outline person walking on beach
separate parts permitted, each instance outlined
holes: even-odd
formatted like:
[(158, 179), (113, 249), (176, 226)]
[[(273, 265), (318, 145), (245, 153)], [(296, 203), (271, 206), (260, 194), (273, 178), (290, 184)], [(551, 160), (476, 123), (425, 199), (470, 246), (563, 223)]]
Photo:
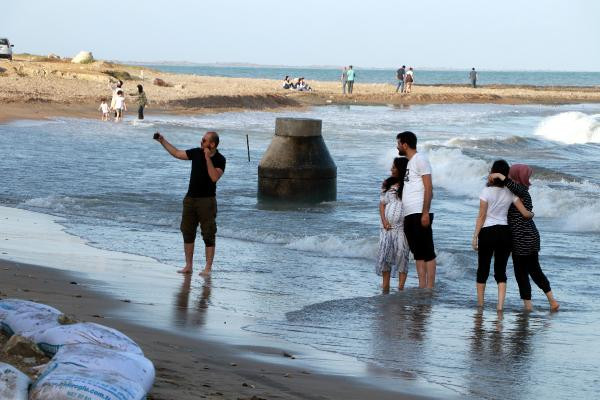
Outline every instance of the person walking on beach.
[(201, 147), (194, 148), (187, 150), (180, 150), (171, 144), (158, 132), (153, 137), (174, 157), (181, 160), (192, 160), (192, 166), (187, 194), (184, 199), (180, 229), (183, 235), (185, 259), (185, 267), (178, 272), (184, 274), (191, 274), (193, 270), (194, 247), (198, 225), (200, 225), (202, 237), (205, 245), (205, 266), (200, 275), (207, 276), (211, 273), (215, 252), (215, 239), (217, 230), (216, 219), (217, 212), (216, 189), (216, 184), (225, 171), (226, 159), (217, 149), (219, 142), (219, 137), (216, 132), (210, 131), (204, 134), (201, 143)]
[(347, 74), (347, 67), (344, 67), (341, 76), (342, 88), (344, 96), (346, 94), (347, 82), (348, 75)]
[(398, 83), (396, 89), (396, 93), (401, 92), (399, 93), (403, 93), (405, 84), (404, 81), (406, 72), (404, 64), (402, 67), (397, 70), (397, 77)]
[(355, 78), (355, 72), (352, 65), (350, 65), (347, 71), (347, 84), (348, 94), (352, 94), (353, 92), (353, 86)]
[(415, 259), (420, 288), (433, 288), (435, 284), (436, 260), (432, 231), (432, 224), (434, 215), (430, 212), (431, 201), (433, 196), (431, 166), (427, 158), (422, 154), (417, 152), (417, 137), (413, 132), (405, 131), (397, 134), (397, 146), (399, 155), (408, 157), (407, 171), (405, 175), (402, 199), (404, 214), (404, 231), (411, 251)]
[(144, 110), (147, 105), (147, 98), (144, 91), (142, 84), (138, 84), (137, 87), (138, 91), (136, 99), (136, 103), (138, 107), (138, 120), (143, 120), (144, 118)]
[(477, 74), (477, 73), (475, 69), (476, 68), (472, 68), (472, 69), (469, 74), (469, 78), (473, 88), (476, 88)]
[[(512, 256), (515, 276), (519, 288), (520, 296), (523, 301), (525, 310), (532, 310), (530, 276), (539, 288), (545, 293), (549, 303), (551, 311), (558, 311), (559, 304), (554, 297), (548, 280), (542, 270), (539, 262), (540, 238), (537, 228), (533, 220), (524, 218), (521, 213), (515, 207), (511, 206), (508, 211), (508, 222), (512, 235)], [(497, 179), (505, 182), (506, 188), (521, 199), (526, 209), (531, 211), (533, 207), (531, 197), (529, 193), (530, 179), (533, 171), (529, 166), (522, 164), (515, 164), (510, 169), (507, 177), (505, 173), (491, 173), (490, 180)]]
[[(532, 218), (533, 214), (524, 207), (522, 202), (505, 187), (505, 182), (499, 179), (492, 179), (480, 194), (480, 207), (472, 242), (473, 249), (478, 252), (477, 287), (477, 302), (479, 307), (483, 307), (486, 284), (489, 275), (492, 256), (494, 260), (494, 277), (498, 286), (498, 296), (497, 311), (502, 311), (505, 299), (507, 278), (506, 273), (506, 267), (511, 250), (511, 233), (507, 220), (507, 214), (510, 206), (513, 205), (522, 213), (525, 218)], [(509, 166), (505, 160), (496, 160), (491, 167), (491, 174), (497, 173), (508, 174)]]
[(402, 197), (404, 182), (408, 161), (407, 157), (396, 157), (393, 162), (391, 170), (391, 176), (385, 180), (382, 185), (379, 208), (381, 223), (380, 238), (377, 262), (375, 270), (376, 274), (383, 277), (382, 289), (386, 293), (390, 291), (390, 277), (399, 277), (399, 290), (403, 290), (407, 276), (410, 251), (403, 228), (403, 222)]
[(412, 85), (414, 81), (414, 72), (412, 67), (410, 67), (408, 71), (405, 75), (404, 82), (405, 82), (404, 93), (411, 93), (412, 87)]

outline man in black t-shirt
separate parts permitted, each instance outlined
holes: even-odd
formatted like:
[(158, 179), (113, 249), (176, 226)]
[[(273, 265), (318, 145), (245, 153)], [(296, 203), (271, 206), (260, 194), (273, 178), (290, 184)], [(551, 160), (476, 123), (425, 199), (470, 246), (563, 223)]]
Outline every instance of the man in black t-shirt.
[(188, 190), (183, 202), (182, 220), (180, 228), (184, 239), (184, 249), (186, 262), (185, 267), (178, 272), (184, 274), (192, 274), (193, 266), (194, 245), (198, 225), (200, 225), (202, 237), (205, 244), (206, 265), (200, 275), (206, 276), (210, 275), (215, 252), (215, 238), (217, 229), (216, 222), (217, 207), (216, 196), (216, 183), (224, 173), (226, 160), (218, 151), (219, 137), (216, 132), (206, 132), (202, 139), (201, 146), (187, 150), (180, 150), (173, 146), (159, 133), (155, 133), (155, 138), (173, 157), (183, 160), (192, 160), (192, 166)]

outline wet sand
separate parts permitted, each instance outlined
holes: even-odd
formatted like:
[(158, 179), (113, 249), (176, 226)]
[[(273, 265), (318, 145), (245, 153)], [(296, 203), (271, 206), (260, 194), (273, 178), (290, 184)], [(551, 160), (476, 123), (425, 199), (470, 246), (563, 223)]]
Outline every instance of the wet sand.
[[(269, 348), (239, 348), (200, 339), (195, 339), (132, 324), (116, 316), (116, 311), (135, 307), (130, 303), (107, 297), (89, 288), (102, 283), (72, 274), (67, 274), (60, 270), (0, 260), (0, 298), (18, 298), (36, 301), (56, 307), (65, 313), (75, 315), (79, 320), (100, 323), (117, 329), (128, 335), (140, 345), (148, 358), (154, 362), (156, 370), (156, 382), (148, 399), (163, 400), (176, 399), (180, 400), (204, 398), (213, 399), (398, 399), (426, 398), (377, 389), (352, 379), (335, 376), (322, 375), (294, 365), (296, 360), (285, 356), (283, 349)], [(249, 352), (270, 357), (280, 357), (281, 361), (273, 364), (256, 361), (246, 356)], [(0, 352), (0, 361), (15, 362)]]

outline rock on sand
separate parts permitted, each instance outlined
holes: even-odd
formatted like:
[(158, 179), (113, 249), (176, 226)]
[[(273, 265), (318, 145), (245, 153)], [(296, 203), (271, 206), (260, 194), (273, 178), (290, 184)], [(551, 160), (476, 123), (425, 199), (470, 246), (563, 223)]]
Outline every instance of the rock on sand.
[(88, 51), (80, 51), (71, 61), (72, 63), (83, 64), (90, 63), (94, 61), (94, 59), (92, 53)]

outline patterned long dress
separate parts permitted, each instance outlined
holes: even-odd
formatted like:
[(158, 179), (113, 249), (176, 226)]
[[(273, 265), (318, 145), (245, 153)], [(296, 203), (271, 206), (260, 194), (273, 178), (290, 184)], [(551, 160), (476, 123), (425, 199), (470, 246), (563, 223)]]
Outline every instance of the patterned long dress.
[(402, 201), (397, 195), (397, 186), (393, 186), (386, 192), (382, 191), (380, 198), (381, 203), (385, 204), (385, 209), (384, 213), (385, 217), (392, 227), (389, 231), (381, 227), (380, 232), (380, 237), (377, 261), (375, 272), (381, 276), (383, 272), (391, 271), (391, 277), (397, 277), (399, 272), (407, 273), (408, 269), (410, 250), (403, 229), (403, 221), (404, 217), (402, 209)]

